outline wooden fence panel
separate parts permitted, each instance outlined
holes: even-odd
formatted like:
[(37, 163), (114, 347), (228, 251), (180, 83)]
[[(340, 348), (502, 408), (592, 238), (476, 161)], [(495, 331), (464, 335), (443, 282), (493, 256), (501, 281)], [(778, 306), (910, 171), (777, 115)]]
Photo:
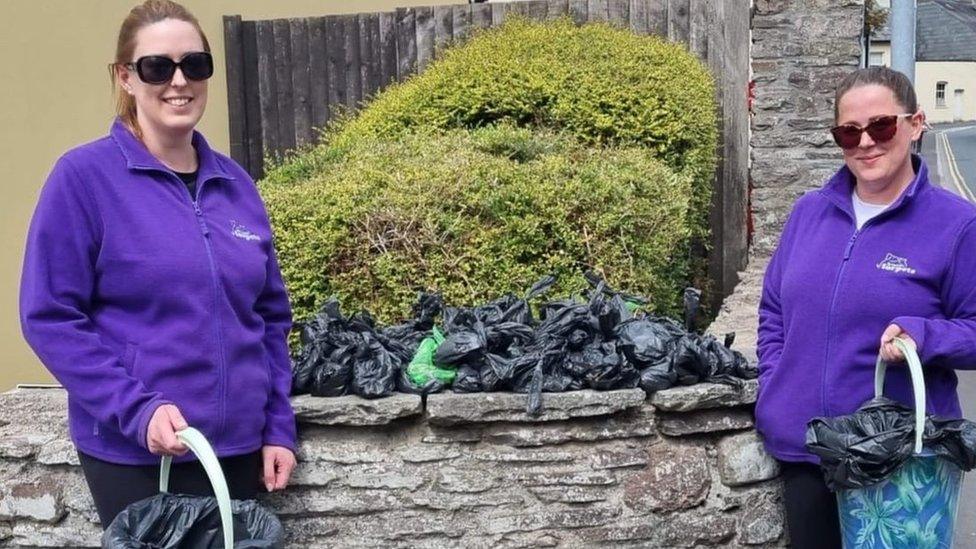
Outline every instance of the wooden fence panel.
[(310, 58), (307, 19), (288, 19), (291, 42), (292, 80), (294, 111), (294, 131), (296, 145), (302, 145), (311, 142), (313, 137), (310, 98)]
[(609, 0), (608, 11), (608, 18), (611, 24), (624, 28), (629, 27), (630, 11), (630, 0)]
[(588, 0), (568, 0), (568, 11), (570, 16), (576, 24), (583, 24), (589, 21), (588, 4)]
[(438, 48), (463, 39), (476, 30), (501, 24), (513, 13), (538, 21), (567, 16), (577, 23), (606, 22), (644, 34), (654, 34), (684, 44), (709, 66), (717, 81), (716, 101), (720, 111), (721, 142), (711, 217), (712, 237), (710, 274), (723, 295), (733, 288), (736, 271), (744, 267), (747, 247), (746, 232), (748, 194), (748, 114), (744, 105), (748, 74), (749, 7), (741, 0), (534, 0), (521, 2), (402, 8), (390, 12), (269, 21), (242, 21), (239, 16), (224, 17), (231, 153), (254, 177), (262, 177), (264, 154), (279, 158), (295, 146), (315, 140), (315, 129), (324, 127), (342, 111), (359, 108), (360, 103), (394, 82), (401, 81), (430, 64)]
[(524, 3), (525, 7), (523, 14), (532, 20), (541, 21), (548, 19), (549, 0), (531, 0)]
[(440, 5), (433, 8), (434, 30), (434, 46), (435, 52), (440, 49), (447, 46), (453, 40), (454, 34), (453, 24), (454, 22), (454, 11), (452, 6), (442, 6)]
[(239, 162), (246, 163), (249, 173), (256, 177), (263, 177), (263, 163), (265, 147), (262, 134), (263, 130), (261, 103), (261, 97), (257, 42), (256, 25), (255, 21), (243, 21), (241, 31), (243, 48), (244, 78), (244, 93), (246, 120), (245, 124), (247, 153), (247, 157), (235, 157)]
[(277, 81), (276, 89), (278, 121), (279, 156), (283, 156), (289, 151), (296, 148), (294, 109), (294, 90), (291, 84), (292, 69), (290, 27), (287, 19), (274, 20), (272, 26), (274, 50), (274, 74)]
[(721, 0), (715, 2), (711, 0), (690, 0), (689, 11), (689, 28), (688, 49), (700, 59), (706, 59), (708, 50), (708, 11), (716, 9), (715, 4), (721, 3)]
[(379, 13), (380, 53), (380, 77), (381, 87), (384, 87), (396, 81), (398, 72), (397, 51), (396, 13), (394, 12)]
[(687, 43), (689, 38), (689, 0), (668, 0), (668, 20), (667, 35), (670, 40), (682, 43)]
[(433, 16), (433, 9), (430, 7), (414, 7), (416, 22), (417, 64), (416, 72), (423, 72), (434, 57), (435, 47), (435, 22)]
[(634, 33), (645, 35), (649, 33), (649, 3), (645, 0), (630, 0), (629, 11), (629, 27)]
[(590, 22), (605, 22), (609, 20), (609, 4), (608, 0), (588, 0), (587, 4), (588, 20)]
[[(709, 278), (720, 286), (725, 276), (723, 263), (725, 255), (723, 243), (725, 236), (723, 228), (725, 213), (723, 209), (725, 176), (724, 176), (726, 160), (729, 154), (725, 147), (727, 129), (724, 116), (719, 115), (718, 120), (719, 141), (715, 152), (722, 161), (717, 162), (713, 186), (712, 203), (709, 218), (711, 232), (709, 260)], [(725, 41), (725, 0), (714, 2), (709, 21), (707, 54), (706, 61), (716, 80), (716, 101), (720, 113), (724, 113), (725, 78), (723, 70), (726, 59), (722, 51)]]
[(328, 86), (327, 95), (330, 108), (330, 118), (335, 116), (344, 109), (347, 102), (347, 93), (344, 42), (345, 44), (343, 22), (340, 16), (327, 16), (325, 23), (325, 31), (328, 48)]
[(267, 75), (273, 75), (275, 70), (275, 53), (273, 21), (257, 21), (256, 26), (256, 37), (258, 58), (259, 92), (261, 128), (261, 138), (267, 154), (278, 155), (283, 150), (278, 136), (278, 117), (277, 78), (268, 78)]
[(242, 160), (240, 163), (245, 170), (249, 169), (246, 138), (247, 134), (247, 120), (245, 102), (243, 44), (242, 22), (240, 16), (226, 16), (223, 20), (227, 54), (225, 58), (227, 76), (228, 98), (229, 132), (229, 142), (231, 157)]
[(547, 19), (552, 20), (569, 15), (569, 4), (568, 0), (549, 0), (547, 10)]
[(503, 24), (511, 7), (511, 3), (506, 2), (504, 3), (494, 3), (490, 4), (492, 13), (492, 26), (498, 26)]
[(725, 0), (726, 38), (722, 50), (727, 61), (723, 66), (722, 73), (728, 75), (730, 85), (726, 85), (723, 100), (723, 115), (726, 121), (724, 167), (723, 202), (721, 208), (723, 212), (723, 239), (721, 245), (725, 251), (722, 263), (724, 271), (722, 279), (718, 281), (723, 294), (731, 293), (738, 281), (737, 273), (745, 269), (748, 256), (749, 190), (749, 133), (750, 119), (747, 104), (750, 64), (749, 49), (742, 46), (750, 41), (750, 11), (735, 0)]
[(342, 28), (344, 44), (344, 53), (346, 80), (346, 107), (351, 110), (356, 109), (362, 100), (362, 81), (360, 67), (359, 24), (357, 15), (342, 15)]
[(529, 0), (523, 0), (522, 1), (512, 2), (509, 3), (506, 8), (508, 12), (507, 16), (515, 15), (519, 16), (524, 17), (528, 16), (528, 8)]
[(398, 68), (397, 78), (401, 81), (407, 78), (412, 72), (416, 66), (417, 62), (417, 34), (415, 13), (413, 9), (399, 8), (396, 11), (397, 55)]
[(452, 20), (453, 40), (460, 41), (466, 38), (472, 30), (472, 13), (471, 4), (453, 5), (452, 14)]
[(315, 18), (309, 18), (307, 22), (309, 55), (309, 71), (310, 89), (309, 96), (312, 128), (321, 128), (325, 126), (330, 118), (328, 89), (329, 91), (328, 45), (326, 37), (326, 20), (323, 16)]
[(472, 26), (475, 28), (488, 28), (492, 26), (492, 5), (485, 3), (470, 5)]
[(382, 54), (381, 49), (379, 21), (379, 14), (360, 14), (358, 18), (360, 38), (360, 54), (361, 60), (360, 75), (362, 83), (361, 100), (367, 100), (380, 90), (382, 85), (380, 72), (381, 58)]
[(667, 38), (669, 25), (668, 20), (668, 8), (669, 0), (647, 0), (646, 2), (648, 33)]

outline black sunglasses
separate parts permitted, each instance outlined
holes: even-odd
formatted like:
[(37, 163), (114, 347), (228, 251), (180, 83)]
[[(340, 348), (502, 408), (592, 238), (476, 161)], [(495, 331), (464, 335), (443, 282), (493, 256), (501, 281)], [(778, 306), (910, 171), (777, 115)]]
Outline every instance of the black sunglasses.
[(172, 79), (177, 68), (181, 70), (185, 78), (189, 80), (201, 81), (210, 78), (213, 74), (213, 59), (210, 53), (204, 52), (192, 52), (186, 54), (177, 62), (165, 56), (153, 55), (141, 57), (133, 63), (125, 63), (125, 67), (131, 70), (135, 70), (141, 80), (146, 83), (155, 85), (167, 83)]
[(830, 130), (837, 145), (844, 149), (853, 149), (860, 145), (862, 134), (866, 132), (875, 143), (882, 143), (890, 140), (897, 134), (897, 122), (899, 118), (914, 116), (907, 112), (906, 114), (880, 116), (870, 121), (868, 125), (862, 128), (853, 124), (846, 124), (834, 127)]

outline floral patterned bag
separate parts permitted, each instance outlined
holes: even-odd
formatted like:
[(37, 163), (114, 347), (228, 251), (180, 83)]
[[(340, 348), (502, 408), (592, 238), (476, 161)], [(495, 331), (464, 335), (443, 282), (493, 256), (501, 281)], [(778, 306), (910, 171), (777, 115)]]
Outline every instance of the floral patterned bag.
[[(844, 549), (906, 548), (917, 549), (951, 548), (959, 494), (963, 473), (957, 465), (924, 448), (922, 439), (925, 421), (926, 397), (921, 363), (912, 345), (896, 338), (895, 342), (906, 357), (911, 374), (916, 408), (914, 455), (883, 482), (862, 488), (838, 490), (837, 496)], [(882, 396), (886, 364), (879, 358), (876, 366), (875, 385), (875, 397)]]

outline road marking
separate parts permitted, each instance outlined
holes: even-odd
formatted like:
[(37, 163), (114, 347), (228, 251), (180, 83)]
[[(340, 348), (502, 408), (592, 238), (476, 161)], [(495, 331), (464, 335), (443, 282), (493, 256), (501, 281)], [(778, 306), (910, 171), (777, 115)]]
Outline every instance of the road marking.
[(976, 125), (969, 125), (965, 126), (951, 128), (947, 128), (940, 131), (943, 133), (953, 133), (961, 131), (969, 130), (975, 128), (976, 128)]
[[(945, 130), (937, 134), (939, 139), (937, 143), (941, 143), (946, 156), (946, 166), (948, 167), (949, 177), (945, 177), (940, 162), (939, 169), (940, 177), (951, 182), (952, 186), (956, 188), (960, 196), (975, 203), (976, 201), (976, 196), (966, 183), (959, 169), (948, 138)], [(940, 155), (939, 160), (942, 160)]]
[(944, 134), (945, 136), (945, 145), (950, 161), (949, 165), (951, 170), (954, 171), (957, 185), (961, 188), (971, 201), (976, 202), (976, 195), (967, 184), (959, 168), (953, 151), (949, 141), (948, 136)]
[(943, 187), (951, 190), (957, 194), (964, 196), (958, 186), (954, 173), (949, 166), (949, 159), (946, 144), (946, 137), (942, 131), (935, 134), (937, 147), (937, 170)]

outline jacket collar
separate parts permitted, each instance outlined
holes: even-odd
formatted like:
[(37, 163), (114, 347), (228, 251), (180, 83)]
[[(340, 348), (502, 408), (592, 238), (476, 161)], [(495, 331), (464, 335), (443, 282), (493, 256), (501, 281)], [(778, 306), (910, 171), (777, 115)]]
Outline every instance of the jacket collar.
[[(854, 190), (856, 179), (854, 175), (845, 164), (819, 191), (835, 205), (849, 215), (851, 219), (855, 218), (851, 196)], [(891, 206), (877, 217), (886, 216), (911, 202), (919, 194), (929, 186), (928, 169), (924, 159), (912, 153), (911, 158), (915, 172), (915, 176), (911, 182)]]
[[(168, 173), (174, 173), (171, 169), (167, 167), (151, 154), (142, 142), (136, 138), (120, 119), (116, 118), (111, 127), (110, 135), (120, 149), (126, 161), (127, 168), (131, 170), (138, 170), (161, 171)], [(198, 154), (198, 181), (202, 182), (213, 179), (235, 180), (233, 176), (225, 170), (218, 158), (201, 133), (193, 130), (192, 144)]]

